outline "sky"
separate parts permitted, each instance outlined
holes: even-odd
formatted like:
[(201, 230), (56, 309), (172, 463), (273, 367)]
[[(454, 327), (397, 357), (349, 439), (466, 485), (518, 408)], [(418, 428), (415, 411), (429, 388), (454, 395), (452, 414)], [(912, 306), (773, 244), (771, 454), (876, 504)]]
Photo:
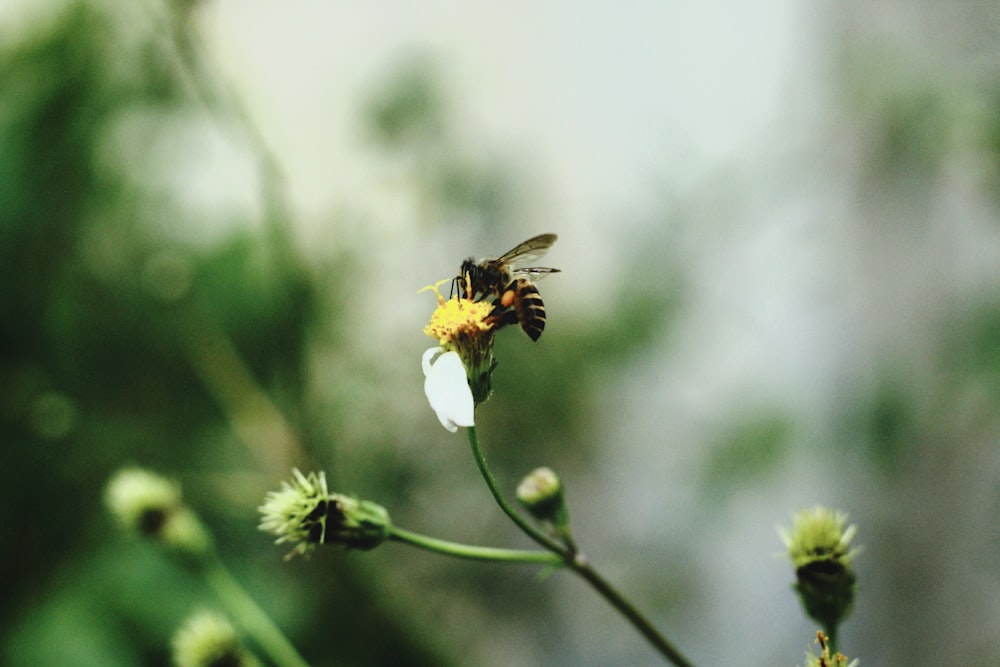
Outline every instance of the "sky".
[(529, 167), (545, 200), (538, 216), (573, 226), (610, 225), (607, 216), (647, 200), (659, 180), (675, 187), (695, 187), (698, 177), (719, 164), (747, 162), (793, 107), (816, 97), (804, 88), (823, 56), (808, 27), (817, 20), (816, 7), (789, 2), (641, 2), (624, 11), (618, 3), (453, 3), (449, 2), (287, 3), (220, 1), (204, 6), (204, 28), (215, 55), (261, 125), (288, 172), (295, 198), (309, 218), (321, 215), (356, 186), (350, 174), (360, 146), (359, 108), (392, 70), (415, 58), (426, 58), (443, 74), (459, 134), (483, 151), (512, 154)]

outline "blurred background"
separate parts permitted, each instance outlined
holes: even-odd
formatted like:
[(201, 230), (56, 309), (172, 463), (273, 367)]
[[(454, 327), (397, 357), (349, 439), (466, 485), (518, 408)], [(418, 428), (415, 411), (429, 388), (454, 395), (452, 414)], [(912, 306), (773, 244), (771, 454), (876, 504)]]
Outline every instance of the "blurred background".
[(523, 548), (530, 545), (493, 504), (460, 434), (445, 433), (424, 399), (419, 357), (432, 341), (421, 333), (435, 302), (418, 288), (454, 274), (465, 256), (495, 256), (538, 232), (561, 236), (543, 263), (564, 271), (541, 284), (549, 325), (537, 345), (514, 328), (498, 335), (495, 395), (477, 414), (486, 454), (507, 491), (538, 464), (561, 473), (582, 550), (697, 664), (800, 665), (817, 627), (801, 613), (775, 529), (800, 508), (822, 503), (848, 512), (859, 531), (858, 596), (839, 648), (865, 665), (996, 665), (1000, 625), (1000, 12), (992, 1), (763, 2), (489, 3), (7, 0), (0, 10), (0, 416), (2, 451), (0, 662), (6, 665), (166, 665), (170, 636), (190, 611), (215, 604), (207, 587), (150, 544), (119, 534), (101, 504), (103, 484), (122, 465), (141, 465), (178, 480), (236, 575), (314, 665), (661, 665), (639, 636), (581, 581), (563, 572), (539, 581), (537, 568), (457, 562), (394, 543), (365, 554), (328, 549), (290, 563), (257, 527), (257, 505), (296, 467), (325, 470), (333, 488), (377, 501), (405, 528), (456, 541)]

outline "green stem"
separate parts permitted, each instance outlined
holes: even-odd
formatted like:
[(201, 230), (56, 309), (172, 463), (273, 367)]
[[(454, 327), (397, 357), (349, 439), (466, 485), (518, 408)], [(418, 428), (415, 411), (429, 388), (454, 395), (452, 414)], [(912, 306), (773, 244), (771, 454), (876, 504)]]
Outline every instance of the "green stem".
[(642, 613), (592, 567), (583, 554), (578, 554), (568, 565), (589, 583), (639, 631), (661, 654), (678, 667), (693, 667), (692, 663), (648, 621)]
[(497, 482), (487, 464), (481, 448), (475, 426), (471, 426), (466, 429), (471, 450), (480, 472), (496, 502), (502, 510), (519, 528), (540, 545), (552, 552), (560, 555), (564, 561), (569, 562), (567, 558), (570, 554), (565, 546), (554, 540), (537, 528), (511, 505), (500, 492)]
[(268, 655), (273, 663), (280, 667), (310, 667), (280, 630), (219, 560), (213, 556), (208, 556), (202, 564), (201, 570), (209, 585), (241, 626), (259, 645)]
[(837, 639), (838, 623), (829, 623), (825, 629), (826, 630), (827, 644), (831, 658), (837, 654)]
[(545, 551), (529, 551), (494, 548), (462, 544), (433, 538), (392, 526), (390, 539), (406, 543), (421, 548), (443, 554), (466, 559), (513, 563), (535, 563), (557, 567), (564, 565), (564, 560), (561, 556)]
[(499, 507), (530, 537), (542, 546), (555, 554), (569, 567), (586, 581), (633, 625), (661, 655), (678, 667), (693, 667), (692, 663), (648, 621), (643, 614), (616, 589), (590, 564), (584, 555), (576, 550), (575, 545), (566, 545), (554, 540), (537, 528), (513, 508), (500, 491), (495, 478), (486, 463), (475, 427), (467, 427), (469, 444), (480, 472)]

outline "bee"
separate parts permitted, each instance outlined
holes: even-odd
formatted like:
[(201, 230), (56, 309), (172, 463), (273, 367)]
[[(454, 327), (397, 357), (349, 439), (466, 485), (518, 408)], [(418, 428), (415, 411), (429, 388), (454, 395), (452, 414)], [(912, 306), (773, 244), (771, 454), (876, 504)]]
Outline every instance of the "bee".
[(519, 323), (524, 332), (534, 341), (538, 340), (544, 329), (546, 321), (544, 305), (539, 292), (533, 282), (560, 270), (551, 268), (522, 266), (543, 256), (558, 238), (556, 234), (543, 234), (527, 240), (496, 259), (487, 258), (477, 261), (470, 257), (462, 263), (459, 275), (453, 280), (453, 293), (456, 288), (464, 291), (465, 298), (476, 301), (491, 300), (494, 306), (494, 316), (499, 318), (502, 326)]

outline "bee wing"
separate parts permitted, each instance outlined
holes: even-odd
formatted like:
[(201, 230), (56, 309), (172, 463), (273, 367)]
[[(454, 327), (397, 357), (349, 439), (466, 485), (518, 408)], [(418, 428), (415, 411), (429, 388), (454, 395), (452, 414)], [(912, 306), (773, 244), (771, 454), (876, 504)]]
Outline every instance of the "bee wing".
[[(496, 260), (499, 264), (508, 265), (512, 268), (538, 259), (545, 255), (548, 250), (558, 238), (556, 234), (543, 234), (534, 237), (520, 244), (503, 255)], [(548, 273), (553, 271), (550, 269), (520, 269), (519, 272), (533, 272)]]
[(527, 278), (533, 282), (540, 280), (550, 274), (560, 272), (560, 269), (541, 267), (523, 267), (514, 269), (511, 271), (512, 277), (522, 277)]

